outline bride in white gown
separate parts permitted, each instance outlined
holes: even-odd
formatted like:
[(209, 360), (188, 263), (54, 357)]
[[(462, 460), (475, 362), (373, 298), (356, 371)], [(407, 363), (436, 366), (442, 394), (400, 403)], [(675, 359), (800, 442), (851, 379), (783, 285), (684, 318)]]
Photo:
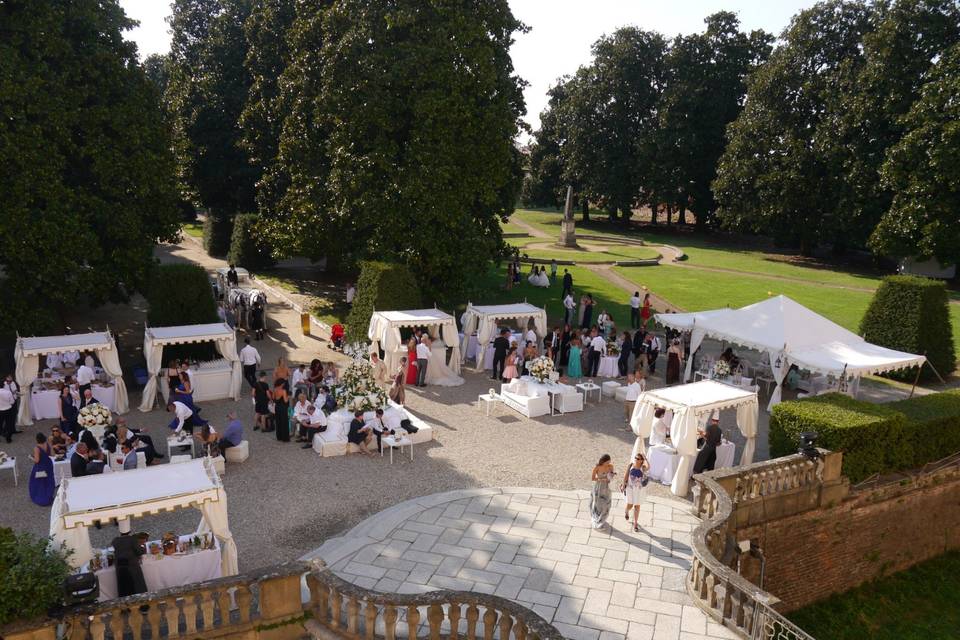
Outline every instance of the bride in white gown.
[(550, 286), (550, 282), (544, 267), (540, 267), (540, 269), (532, 272), (528, 278), (528, 282), (534, 286), (546, 288)]
[(425, 379), (426, 384), (430, 385), (445, 386), (449, 387), (463, 385), (465, 380), (453, 372), (447, 364), (447, 348), (443, 340), (439, 338), (432, 340), (431, 349), (431, 354), (428, 362)]

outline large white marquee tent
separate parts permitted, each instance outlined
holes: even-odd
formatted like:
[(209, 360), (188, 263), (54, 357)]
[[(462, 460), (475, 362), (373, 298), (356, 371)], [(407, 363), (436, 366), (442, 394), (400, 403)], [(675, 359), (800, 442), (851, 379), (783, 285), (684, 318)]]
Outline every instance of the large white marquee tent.
[(209, 457), (178, 464), (169, 464), (128, 471), (64, 479), (53, 504), (50, 519), (50, 535), (56, 545), (63, 544), (74, 552), (69, 557), (70, 564), (78, 569), (94, 556), (89, 536), (89, 528), (99, 522), (104, 523), (114, 519), (136, 518), (187, 507), (199, 508), (202, 518), (197, 534), (211, 532), (220, 543), (222, 572), (225, 577), (238, 573), (237, 549), (229, 528), (226, 493)]
[(656, 407), (662, 407), (672, 412), (673, 416), (670, 427), (671, 441), (681, 459), (671, 484), (672, 493), (682, 496), (686, 495), (694, 457), (697, 453), (697, 429), (705, 427), (713, 411), (736, 408), (738, 428), (747, 440), (741, 456), (740, 464), (751, 464), (754, 453), (757, 431), (759, 406), (756, 392), (748, 391), (713, 380), (704, 380), (694, 383), (674, 386), (641, 393), (635, 405), (630, 423), (633, 431), (637, 437), (631, 459), (639, 452), (644, 452), (643, 437), (650, 437)]
[[(780, 295), (739, 309), (722, 309), (690, 314), (656, 314), (655, 319), (661, 324), (681, 330), (691, 330), (690, 352), (695, 353), (706, 336), (768, 353), (776, 385), (769, 402), (768, 409), (780, 402), (783, 379), (791, 365), (819, 373), (856, 377), (923, 365), (925, 356), (906, 353), (868, 343), (864, 339), (785, 296)], [(690, 379), (692, 358), (688, 358), (685, 379)]]
[[(119, 413), (126, 413), (128, 409), (128, 396), (122, 374), (116, 345), (109, 331), (92, 333), (57, 336), (31, 337), (19, 337), (15, 347), (16, 377), (23, 393), (28, 394), (39, 372), (39, 357), (46, 354), (60, 354), (72, 351), (92, 351), (97, 355), (102, 367), (114, 384), (114, 394), (115, 410)], [(18, 425), (33, 425), (29, 398), (25, 397), (20, 404), (18, 416)]]
[(239, 400), (242, 381), (242, 368), (236, 346), (236, 333), (225, 323), (205, 324), (162, 327), (147, 327), (144, 336), (144, 350), (149, 378), (142, 395), (142, 401), (139, 409), (144, 412), (152, 410), (158, 388), (158, 375), (163, 365), (162, 358), (163, 346), (204, 342), (214, 342), (218, 351), (231, 365), (230, 395), (235, 400)]
[(454, 374), (459, 374), (461, 361), (459, 339), (455, 320), (453, 316), (434, 308), (430, 309), (392, 311), (376, 311), (372, 314), (368, 329), (368, 337), (371, 342), (371, 349), (381, 349), (385, 352), (384, 360), (387, 371), (392, 373), (396, 371), (401, 357), (407, 356), (407, 349), (401, 338), (400, 329), (405, 328), (425, 327), (432, 338), (440, 337), (445, 344), (453, 349), (449, 367)]
[(460, 351), (464, 359), (472, 332), (476, 331), (478, 343), (476, 365), (478, 371), (482, 370), (487, 346), (496, 336), (497, 326), (510, 320), (525, 331), (530, 321), (534, 322), (534, 330), (540, 340), (547, 334), (547, 315), (544, 309), (525, 302), (505, 305), (473, 305), (469, 303), (461, 318), (463, 340)]

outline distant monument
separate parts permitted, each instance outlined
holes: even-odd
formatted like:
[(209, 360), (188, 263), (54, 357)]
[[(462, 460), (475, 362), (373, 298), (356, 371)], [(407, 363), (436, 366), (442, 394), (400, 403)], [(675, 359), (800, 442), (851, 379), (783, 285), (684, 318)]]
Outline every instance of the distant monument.
[(565, 247), (578, 247), (576, 240), (575, 223), (573, 216), (573, 195), (572, 186), (568, 186), (567, 191), (564, 210), (564, 217), (561, 223), (561, 232), (559, 244)]

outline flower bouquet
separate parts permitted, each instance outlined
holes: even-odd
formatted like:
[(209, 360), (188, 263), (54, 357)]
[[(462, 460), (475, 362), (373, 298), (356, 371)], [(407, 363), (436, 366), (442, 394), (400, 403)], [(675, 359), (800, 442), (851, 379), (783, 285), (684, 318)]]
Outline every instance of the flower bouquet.
[(374, 381), (371, 364), (366, 360), (356, 359), (347, 367), (342, 376), (336, 392), (337, 403), (339, 408), (345, 408), (351, 411), (370, 411), (388, 406), (387, 393)]
[(612, 356), (620, 356), (621, 350), (617, 343), (613, 341), (608, 341), (606, 347), (607, 355)]
[(541, 356), (536, 358), (529, 363), (528, 369), (531, 375), (532, 376), (541, 383), (548, 379), (554, 368), (554, 363), (548, 356)]
[(106, 427), (113, 423), (113, 416), (111, 410), (101, 403), (95, 403), (86, 405), (80, 409), (77, 419), (78, 424), (83, 428)]
[(724, 378), (730, 375), (731, 371), (729, 363), (723, 360), (718, 360), (714, 365), (714, 378)]

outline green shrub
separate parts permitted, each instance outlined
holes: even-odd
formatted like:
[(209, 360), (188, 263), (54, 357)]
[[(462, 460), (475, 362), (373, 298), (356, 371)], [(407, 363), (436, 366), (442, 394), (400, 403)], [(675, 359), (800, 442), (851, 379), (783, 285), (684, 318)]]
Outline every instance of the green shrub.
[[(861, 322), (860, 332), (867, 341), (890, 348), (916, 354), (924, 354), (943, 377), (954, 371), (956, 365), (951, 324), (949, 314), (949, 299), (945, 284), (937, 280), (911, 276), (888, 276), (877, 291)], [(916, 374), (914, 370), (894, 373), (890, 377), (912, 381)], [(923, 379), (933, 378), (934, 374), (928, 366), (921, 369)]]
[(912, 452), (913, 458), (905, 464), (909, 467), (920, 467), (930, 462), (936, 461), (960, 451), (960, 391), (954, 390), (890, 403), (886, 406), (905, 415), (906, 419), (904, 438), (907, 443), (907, 449)]
[(374, 310), (382, 311), (412, 309), (420, 308), (422, 304), (420, 290), (412, 274), (406, 265), (370, 261), (361, 263), (361, 271), (356, 287), (357, 292), (346, 324), (346, 340), (350, 342), (367, 340), (367, 333), (370, 319)]
[(16, 620), (26, 620), (45, 615), (49, 609), (61, 603), (63, 582), (71, 571), (64, 552), (53, 548), (49, 540), (38, 538), (28, 533), (16, 534), (8, 528), (0, 528), (0, 626)]
[(225, 256), (230, 249), (233, 224), (233, 219), (228, 216), (223, 216), (209, 212), (204, 220), (203, 229), (203, 244), (204, 248), (210, 256), (221, 257)]
[[(219, 322), (217, 307), (209, 277), (201, 266), (189, 264), (170, 264), (157, 267), (149, 282), (145, 295), (148, 303), (147, 325), (157, 327), (212, 323)], [(176, 358), (186, 358), (207, 359), (214, 356), (215, 348), (210, 342), (191, 345), (180, 345), (167, 347), (164, 352), (165, 360)]]
[(229, 263), (252, 270), (272, 265), (274, 262), (271, 256), (269, 247), (262, 239), (257, 226), (260, 219), (256, 214), (242, 214), (234, 217), (230, 248), (227, 258)]
[(841, 394), (828, 394), (804, 400), (783, 402), (777, 405), (770, 416), (769, 441), (771, 458), (797, 453), (800, 432), (815, 430), (818, 434), (817, 445), (826, 449), (843, 452), (843, 472), (854, 484), (873, 474), (903, 467), (905, 459), (908, 466), (913, 462), (913, 454), (905, 445), (904, 431), (906, 419), (903, 414), (886, 406), (862, 402)]

